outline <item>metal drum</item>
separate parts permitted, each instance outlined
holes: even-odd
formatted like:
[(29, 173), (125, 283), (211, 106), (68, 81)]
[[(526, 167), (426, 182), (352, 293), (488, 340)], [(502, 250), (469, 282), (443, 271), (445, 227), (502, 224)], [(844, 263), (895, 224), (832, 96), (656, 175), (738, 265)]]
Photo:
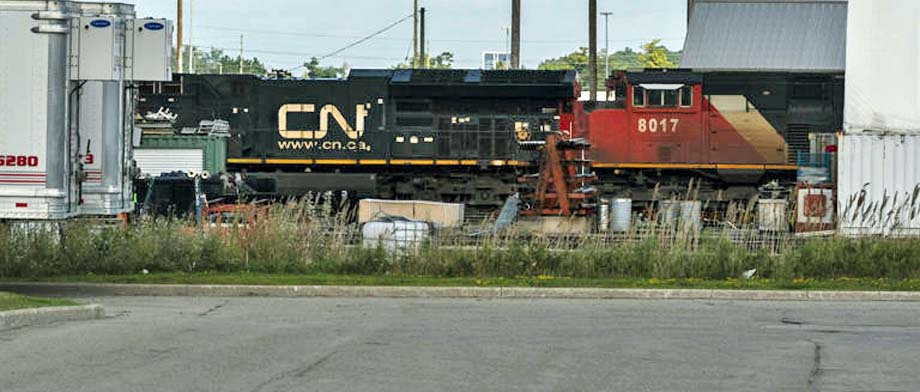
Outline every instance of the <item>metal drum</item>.
[(609, 231), (611, 227), (611, 205), (609, 200), (605, 199), (600, 199), (598, 207), (598, 215), (597, 213), (598, 220), (597, 224), (598, 232), (603, 233)]

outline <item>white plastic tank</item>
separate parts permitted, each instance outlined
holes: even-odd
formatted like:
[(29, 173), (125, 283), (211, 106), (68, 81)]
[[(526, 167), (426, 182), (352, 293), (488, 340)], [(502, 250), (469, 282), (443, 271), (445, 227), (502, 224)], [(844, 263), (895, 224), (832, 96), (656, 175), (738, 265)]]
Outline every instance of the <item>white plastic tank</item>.
[(630, 230), (632, 222), (632, 199), (622, 198), (610, 200), (610, 227), (612, 232), (626, 232)]
[(76, 136), (70, 132), (71, 112), (71, 88), (69, 63), (70, 47), (70, 18), (79, 14), (79, 9), (74, 3), (61, 1), (0, 1), (0, 31), (4, 31), (0, 44), (0, 128), (0, 159), (4, 163), (0, 168), (0, 220), (65, 219), (77, 213), (77, 178), (73, 174), (74, 161), (72, 144)]
[(421, 222), (395, 218), (385, 220), (368, 222), (362, 228), (363, 243), (365, 247), (374, 247), (381, 246), (386, 249), (391, 250), (414, 248), (418, 246), (431, 237), (431, 225), (425, 222)]

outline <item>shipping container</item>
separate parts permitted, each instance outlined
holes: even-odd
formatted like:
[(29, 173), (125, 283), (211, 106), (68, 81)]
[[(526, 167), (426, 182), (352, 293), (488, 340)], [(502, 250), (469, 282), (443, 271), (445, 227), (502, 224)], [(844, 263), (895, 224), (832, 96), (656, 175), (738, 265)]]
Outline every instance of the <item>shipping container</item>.
[(845, 121), (845, 131), (851, 133), (874, 131), (920, 133), (920, 49), (920, 0), (850, 0), (848, 18), (846, 86)]
[(849, 134), (840, 136), (838, 172), (839, 229), (844, 235), (894, 235), (899, 236), (920, 234), (920, 158), (920, 135), (901, 135), (865, 133)]
[(207, 171), (212, 174), (225, 173), (227, 154), (227, 138), (214, 136), (176, 136), (144, 136), (140, 146), (134, 152), (134, 158), (138, 168), (142, 174), (152, 176), (159, 176), (160, 174), (180, 171), (185, 172), (193, 171), (198, 172)]

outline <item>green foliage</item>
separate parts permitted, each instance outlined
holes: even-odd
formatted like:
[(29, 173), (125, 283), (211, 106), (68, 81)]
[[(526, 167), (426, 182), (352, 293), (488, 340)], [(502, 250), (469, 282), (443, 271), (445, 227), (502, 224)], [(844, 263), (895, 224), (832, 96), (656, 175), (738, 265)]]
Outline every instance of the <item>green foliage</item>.
[(491, 279), (529, 279), (539, 283), (545, 277), (588, 280), (593, 279), (722, 280), (738, 278), (742, 272), (756, 267), (758, 278), (790, 282), (849, 279), (920, 280), (920, 239), (867, 239), (829, 238), (779, 242), (772, 245), (750, 245), (767, 241), (763, 238), (739, 239), (727, 235), (702, 236), (662, 231), (631, 234), (621, 239), (587, 236), (566, 238), (550, 237), (521, 237), (511, 233), (472, 237), (461, 232), (444, 231), (415, 249), (395, 251), (378, 246), (360, 246), (357, 226), (349, 223), (350, 207), (313, 200), (273, 206), (254, 228), (205, 229), (185, 220), (142, 220), (129, 228), (96, 227), (83, 223), (69, 223), (47, 230), (11, 230), (0, 227), (0, 278), (13, 279), (64, 276), (131, 275), (145, 270), (157, 274), (249, 273), (262, 274), (316, 274)]
[[(214, 48), (205, 50), (196, 46), (194, 52), (195, 59), (194, 63), (195, 73), (204, 74), (235, 74), (239, 73), (240, 67), (240, 57), (226, 54), (223, 50)], [(264, 64), (257, 58), (243, 58), (243, 73), (263, 76), (267, 74), (268, 72)], [(175, 48), (173, 48), (173, 69), (177, 72), (187, 72), (187, 68), (184, 70), (178, 70), (178, 58), (176, 54)], [(189, 67), (189, 61), (187, 47), (184, 47), (185, 57), (184, 59), (185, 67)]]
[(643, 64), (645, 68), (671, 68), (675, 67), (675, 63), (669, 58), (669, 52), (666, 47), (660, 45), (661, 39), (656, 39), (647, 43), (642, 46), (644, 53), (639, 55), (639, 59)]
[(428, 68), (435, 69), (449, 69), (453, 67), (454, 57), (453, 53), (447, 52), (442, 52), (442, 53), (432, 58), (428, 62)]
[[(611, 71), (650, 68), (661, 68), (654, 66), (649, 66), (650, 62), (645, 58), (654, 55), (655, 61), (659, 61), (662, 54), (667, 62), (662, 61), (663, 65), (670, 61), (670, 67), (673, 67), (680, 62), (681, 51), (671, 51), (660, 45), (660, 40), (654, 40), (642, 46), (646, 53), (637, 52), (628, 47), (622, 50), (612, 53), (608, 56)], [(583, 86), (588, 86), (589, 51), (587, 47), (581, 47), (576, 51), (560, 57), (544, 61), (537, 67), (541, 70), (574, 70), (578, 71)], [(602, 49), (598, 59), (598, 71), (602, 76), (606, 65), (604, 58), (605, 54)], [(603, 87), (604, 81), (600, 79), (599, 84)]]
[(79, 304), (69, 300), (45, 298), (25, 296), (10, 293), (0, 292), (0, 312), (14, 310), (35, 308), (44, 307), (75, 306)]
[(329, 66), (322, 66), (318, 58), (314, 57), (309, 62), (303, 63), (307, 71), (304, 77), (309, 78), (344, 78), (348, 71), (348, 65), (344, 63), (341, 67)]
[[(446, 51), (434, 57), (431, 57), (427, 55), (420, 59), (420, 64), (427, 64), (427, 68), (432, 69), (451, 69), (454, 62), (454, 54)], [(393, 68), (397, 69), (410, 69), (414, 67), (407, 62), (398, 64)]]

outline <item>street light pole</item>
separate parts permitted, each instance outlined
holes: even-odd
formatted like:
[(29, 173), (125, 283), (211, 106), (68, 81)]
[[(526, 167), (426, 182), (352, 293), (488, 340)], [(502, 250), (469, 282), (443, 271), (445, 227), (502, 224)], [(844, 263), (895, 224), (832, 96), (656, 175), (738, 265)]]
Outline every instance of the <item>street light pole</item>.
[[(608, 19), (612, 12), (601, 12), (605, 19), (605, 80), (610, 77), (609, 60), (610, 56), (609, 49), (609, 21)], [(610, 99), (608, 95), (608, 100)], [(609, 90), (609, 86), (607, 89)]]

